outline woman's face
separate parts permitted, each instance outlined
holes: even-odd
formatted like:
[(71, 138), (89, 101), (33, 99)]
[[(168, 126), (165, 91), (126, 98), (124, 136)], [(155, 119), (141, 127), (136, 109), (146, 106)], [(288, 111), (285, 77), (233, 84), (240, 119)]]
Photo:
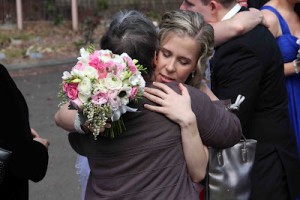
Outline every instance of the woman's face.
[(154, 81), (166, 83), (169, 82), (177, 82), (184, 83), (192, 72), (196, 69), (197, 62), (199, 58), (199, 54), (200, 48), (196, 41), (192, 38), (188, 36), (182, 36), (174, 33), (170, 33), (160, 45), (160, 49), (155, 60)]

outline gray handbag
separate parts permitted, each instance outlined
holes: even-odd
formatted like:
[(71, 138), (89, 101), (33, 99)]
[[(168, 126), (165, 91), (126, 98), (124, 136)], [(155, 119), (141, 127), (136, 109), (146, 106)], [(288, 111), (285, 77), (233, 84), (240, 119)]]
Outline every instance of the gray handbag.
[(247, 139), (243, 136), (242, 140), (231, 148), (223, 149), (219, 149), (209, 148), (209, 157), (208, 170), (206, 178), (206, 187), (205, 200), (245, 200), (249, 199), (250, 193), (250, 174), (254, 161), (257, 141), (252, 139)]
[(8, 162), (8, 160), (11, 154), (11, 151), (6, 150), (2, 148), (0, 148), (0, 185), (2, 182), (4, 177)]

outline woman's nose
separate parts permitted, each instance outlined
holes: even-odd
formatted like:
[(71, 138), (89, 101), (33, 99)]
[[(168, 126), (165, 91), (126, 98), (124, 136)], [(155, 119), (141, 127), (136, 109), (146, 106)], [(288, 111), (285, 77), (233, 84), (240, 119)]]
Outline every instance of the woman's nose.
[(176, 67), (175, 66), (175, 61), (174, 60), (170, 60), (168, 64), (166, 65), (166, 69), (171, 72), (175, 71)]

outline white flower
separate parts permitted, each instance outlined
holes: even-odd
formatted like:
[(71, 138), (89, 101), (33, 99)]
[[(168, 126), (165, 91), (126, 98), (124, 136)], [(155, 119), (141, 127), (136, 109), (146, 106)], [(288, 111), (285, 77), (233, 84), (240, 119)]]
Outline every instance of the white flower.
[(90, 96), (92, 92), (91, 89), (92, 91), (92, 87), (91, 80), (89, 78), (85, 77), (84, 77), (80, 83), (78, 85), (78, 89), (79, 93), (85, 96)]
[(109, 90), (108, 92), (109, 102), (111, 106), (112, 110), (117, 110), (118, 108), (121, 104), (120, 99), (118, 95), (118, 90)]
[(77, 76), (82, 78), (87, 77), (91, 79), (93, 78), (97, 79), (98, 73), (96, 69), (92, 67), (88, 66), (86, 67), (82, 70), (74, 69), (71, 71), (71, 73), (73, 76)]
[(100, 81), (96, 84), (94, 84), (94, 89), (93, 94), (95, 94), (99, 92), (106, 93), (108, 93), (108, 90), (103, 83), (103, 80), (98, 80)]
[(90, 96), (91, 95), (84, 95), (80, 93), (78, 95), (78, 100), (79, 98), (81, 102), (86, 103), (87, 103)]
[(64, 71), (63, 74), (62, 79), (65, 80), (72, 77), (71, 73), (67, 71)]
[(130, 83), (135, 86), (135, 85), (139, 85), (137, 84), (141, 81), (140, 80), (139, 76), (135, 75), (134, 75), (130, 77), (129, 80)]
[(98, 73), (96, 69), (92, 67), (89, 66), (85, 68), (84, 72), (84, 76), (85, 76), (91, 79), (93, 78), (97, 79), (98, 75)]
[(121, 104), (123, 105), (127, 105), (129, 102), (129, 98), (131, 94), (131, 89), (132, 91), (131, 87), (126, 86), (128, 87), (123, 87), (119, 93), (118, 95), (120, 99)]
[(83, 48), (81, 48), (80, 51), (81, 57), (76, 58), (83, 63), (88, 63), (89, 59), (89, 54), (90, 56), (89, 52), (88, 52)]
[(112, 74), (108, 74), (105, 80), (104, 79), (104, 83), (107, 88), (107, 89), (116, 90), (120, 89), (122, 86), (122, 82), (120, 78), (119, 77)]
[(139, 86), (140, 88), (144, 88), (146, 84), (146, 83), (143, 77), (140, 75), (139, 78)]

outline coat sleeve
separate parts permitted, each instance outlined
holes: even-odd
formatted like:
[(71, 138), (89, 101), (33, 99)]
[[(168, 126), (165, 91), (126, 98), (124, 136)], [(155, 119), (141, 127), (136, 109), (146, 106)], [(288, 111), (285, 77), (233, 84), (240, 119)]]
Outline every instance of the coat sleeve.
[(203, 144), (216, 148), (227, 148), (232, 146), (239, 142), (241, 138), (242, 131), (240, 122), (237, 116), (233, 113), (227, 110), (225, 104), (221, 102), (212, 102), (207, 95), (195, 88), (189, 88), (192, 104), (192, 109), (195, 114), (197, 119), (197, 123), (199, 131)]
[[(202, 92), (198, 89), (187, 85), (186, 86), (189, 92), (191, 99), (192, 109), (196, 116), (197, 120), (197, 124), (202, 141), (206, 146), (210, 146), (216, 148), (227, 148), (232, 146), (239, 142), (241, 138), (242, 131), (240, 122), (237, 116), (233, 113), (227, 110), (225, 104), (221, 102), (212, 102), (207, 95)], [(169, 84), (170, 87), (179, 93), (178, 84)]]
[(25, 179), (29, 179), (36, 182), (42, 180), (46, 173), (48, 164), (48, 152), (46, 148), (38, 142), (34, 141), (32, 137), (29, 123), (28, 108), (24, 98), (6, 69), (3, 65), (0, 65), (0, 90), (2, 93), (0, 100), (0, 104), (2, 107), (2, 111), (0, 121), (1, 125), (0, 140), (1, 145), (12, 152), (9, 163), (8, 172), (10, 175)]

